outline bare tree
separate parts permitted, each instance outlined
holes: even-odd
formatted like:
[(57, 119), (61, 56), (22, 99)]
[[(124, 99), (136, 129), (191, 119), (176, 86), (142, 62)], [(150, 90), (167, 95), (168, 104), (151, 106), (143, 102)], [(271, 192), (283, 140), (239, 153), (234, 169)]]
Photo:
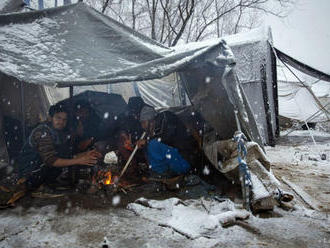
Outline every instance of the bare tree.
[(212, 37), (218, 37), (240, 32), (244, 29), (251, 29), (259, 24), (260, 16), (265, 13), (275, 15), (280, 17), (285, 16), (287, 8), (293, 5), (295, 0), (193, 0), (132, 0), (128, 1), (118, 0), (87, 0), (88, 3), (102, 12), (140, 32), (145, 34), (153, 39), (169, 46), (174, 46), (179, 42), (184, 42), (197, 41)]

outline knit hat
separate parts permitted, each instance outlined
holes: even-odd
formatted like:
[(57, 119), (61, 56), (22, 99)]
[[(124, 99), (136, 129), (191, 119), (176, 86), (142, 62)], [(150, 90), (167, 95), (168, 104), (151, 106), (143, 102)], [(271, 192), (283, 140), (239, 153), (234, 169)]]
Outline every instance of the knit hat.
[(153, 107), (148, 106), (144, 106), (141, 110), (140, 115), (140, 121), (146, 121), (151, 120), (155, 118), (157, 113), (156, 112)]

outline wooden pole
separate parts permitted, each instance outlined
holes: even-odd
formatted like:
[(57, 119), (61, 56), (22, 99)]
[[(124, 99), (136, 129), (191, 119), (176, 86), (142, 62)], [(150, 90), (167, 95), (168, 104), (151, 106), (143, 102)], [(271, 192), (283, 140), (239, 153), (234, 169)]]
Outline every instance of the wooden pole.
[[(118, 183), (120, 179), (123, 175), (127, 169), (130, 163), (138, 149), (138, 145), (136, 145), (133, 151), (130, 156), (121, 172), (117, 182)], [(146, 132), (143, 132), (143, 133), (140, 138), (140, 140), (144, 139), (144, 138), (146, 134)]]

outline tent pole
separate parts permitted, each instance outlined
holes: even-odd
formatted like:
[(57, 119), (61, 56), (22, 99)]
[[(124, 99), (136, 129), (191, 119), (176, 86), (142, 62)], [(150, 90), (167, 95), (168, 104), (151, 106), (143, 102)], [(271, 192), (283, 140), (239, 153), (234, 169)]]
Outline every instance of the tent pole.
[(275, 132), (275, 136), (277, 139), (280, 135), (279, 118), (279, 112), (278, 91), (277, 72), (277, 66), (276, 57), (275, 53), (271, 44), (268, 45), (270, 46), (271, 62), (272, 77), (273, 85), (273, 94), (274, 102), (276, 127)]
[(70, 86), (69, 89), (70, 98), (74, 97), (73, 96), (73, 86)]
[(268, 95), (267, 84), (267, 80), (266, 67), (265, 69), (266, 63), (265, 63), (260, 66), (261, 81), (261, 85), (264, 103), (266, 119), (267, 127), (267, 132), (270, 146), (275, 146), (275, 140), (274, 136), (273, 131), (271, 120), (271, 114), (269, 100)]
[(25, 108), (24, 101), (25, 103), (24, 94), (24, 85), (22, 81), (20, 83), (20, 95), (21, 111), (22, 125), (23, 141), (24, 143), (26, 139), (26, 137), (25, 122), (26, 122), (25, 119)]
[(133, 82), (133, 85), (134, 91), (136, 95), (136, 96), (141, 97), (141, 95), (138, 87), (137, 82)]
[[(73, 121), (73, 86), (69, 86), (69, 96), (70, 100), (69, 121), (70, 125), (72, 125)], [(69, 179), (70, 177), (71, 182), (70, 182), (72, 186), (75, 184), (76, 180), (76, 174), (77, 172), (75, 167), (74, 166), (70, 166), (68, 169)], [(73, 157), (73, 144), (71, 141), (70, 151), (71, 149), (71, 157)], [(70, 132), (72, 133), (71, 126), (70, 128)]]

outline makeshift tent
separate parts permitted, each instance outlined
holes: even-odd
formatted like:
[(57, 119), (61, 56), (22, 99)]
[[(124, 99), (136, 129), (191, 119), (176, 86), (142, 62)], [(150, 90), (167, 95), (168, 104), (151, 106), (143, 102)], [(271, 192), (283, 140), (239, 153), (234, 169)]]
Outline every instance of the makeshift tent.
[(82, 3), (39, 11), (0, 15), (0, 73), (5, 76), (0, 84), (5, 84), (13, 77), (25, 86), (35, 85), (61, 87), (66, 87), (108, 84), (156, 79), (160, 79), (175, 72), (179, 74), (182, 84), (194, 107), (214, 130), (218, 134), (213, 138), (222, 139), (231, 138), (236, 130), (235, 117), (234, 111), (236, 110), (244, 132), (252, 140), (262, 143), (255, 119), (245, 95), (241, 88), (234, 70), (235, 64), (235, 59), (230, 49), (225, 42), (221, 40), (210, 46), (183, 51), (174, 51), (169, 49), (102, 14)]
[[(241, 86), (249, 102), (258, 126), (258, 130), (261, 135), (263, 144), (268, 144), (275, 145), (275, 138), (279, 135), (278, 122), (277, 80), (276, 79), (276, 62), (272, 46), (272, 38), (270, 29), (263, 27), (246, 32), (225, 37), (221, 39), (212, 39), (200, 42), (196, 42), (180, 45), (174, 48), (177, 51), (188, 51), (194, 49), (203, 48), (211, 46), (223, 39), (230, 46), (235, 58), (235, 71), (238, 77)], [(207, 84), (211, 78), (205, 77), (205, 83)]]
[[(262, 143), (275, 145), (275, 138), (279, 135), (278, 116), (277, 83), (276, 76), (276, 63), (274, 53), (271, 45), (272, 39), (270, 30), (263, 27), (248, 32), (234, 35), (223, 38), (231, 48), (235, 57), (235, 70), (238, 76), (240, 84), (249, 102), (258, 125), (257, 126), (262, 138)], [(140, 82), (136, 84), (128, 84), (124, 87), (117, 86), (109, 88), (111, 92), (127, 95), (140, 95), (149, 104), (159, 108), (166, 107), (172, 107), (191, 104), (189, 100), (181, 89), (182, 81), (179, 73), (171, 76), (172, 79), (162, 78), (157, 81), (153, 80), (146, 82)], [(218, 43), (223, 39), (212, 39), (206, 41), (198, 42), (194, 42), (174, 47), (173, 49), (178, 52), (186, 52), (198, 49), (209, 47)], [(207, 76), (203, 81), (207, 85), (212, 78)]]
[[(330, 87), (328, 90), (328, 94), (326, 90), (320, 92), (314, 93), (317, 85), (314, 85), (314, 90), (308, 82), (304, 81), (298, 81), (299, 77), (295, 77), (292, 73), (299, 74), (294, 68), (290, 68), (291, 71), (283, 65), (278, 67), (279, 103), (279, 114), (284, 117), (304, 122), (322, 122), (330, 120), (330, 116), (323, 104), (318, 97), (318, 95), (324, 98), (329, 94), (330, 94)], [(325, 83), (330, 85), (330, 83), (324, 82)]]
[[(1, 73), (0, 74), (0, 153), (0, 168), (7, 165), (9, 162), (8, 152), (16, 154), (22, 144), (26, 128), (22, 129), (22, 124), (24, 121), (26, 127), (32, 126), (41, 120), (45, 120), (49, 105), (63, 98), (59, 96), (60, 90), (48, 89), (41, 85), (29, 84), (23, 84), (14, 77)], [(24, 3), (20, 0), (5, 0), (0, 3), (0, 13), (20, 12), (24, 10)]]

